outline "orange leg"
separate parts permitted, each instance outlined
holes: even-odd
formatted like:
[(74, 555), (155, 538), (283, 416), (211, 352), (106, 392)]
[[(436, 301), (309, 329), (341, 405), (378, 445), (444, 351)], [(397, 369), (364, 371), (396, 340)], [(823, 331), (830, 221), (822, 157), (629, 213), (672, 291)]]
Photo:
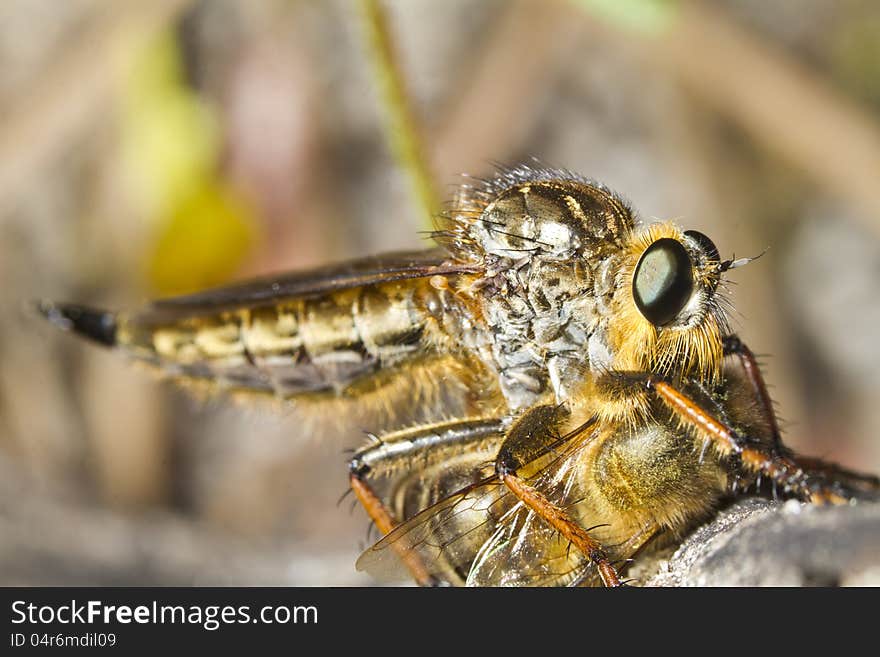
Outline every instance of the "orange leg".
[[(723, 338), (724, 355), (736, 355), (739, 359), (746, 375), (752, 385), (755, 396), (762, 407), (772, 434), (774, 449), (784, 450), (778, 425), (768, 391), (755, 356), (747, 346), (735, 335), (730, 335)], [(796, 462), (803, 470), (817, 473), (831, 479), (841, 479), (849, 485), (862, 490), (880, 490), (880, 477), (852, 471), (835, 464), (826, 462), (818, 458), (798, 456), (791, 456), (792, 460)]]
[(752, 385), (755, 396), (762, 408), (770, 428), (773, 442), (775, 448), (782, 448), (782, 442), (777, 420), (768, 391), (756, 358), (749, 348), (735, 335), (730, 335), (723, 338), (723, 350), (725, 355), (736, 355), (739, 359), (746, 375)]
[(646, 389), (653, 393), (684, 422), (692, 427), (713, 446), (717, 454), (745, 472), (765, 477), (781, 488), (783, 493), (818, 505), (847, 503), (855, 494), (846, 490), (836, 481), (825, 476), (821, 472), (809, 471), (794, 459), (781, 453), (775, 446), (766, 446), (740, 434), (671, 383), (653, 374), (641, 372), (609, 372), (604, 375), (605, 383), (619, 390), (623, 387)]
[[(387, 508), (366, 481), (357, 472), (350, 472), (350, 484), (355, 495), (379, 530), (384, 535), (389, 534), (398, 524)], [(418, 554), (404, 549), (400, 549), (394, 544), (394, 548), (397, 552), (398, 556), (410, 572), (418, 585), (423, 587), (438, 586), (439, 582), (427, 571)]]
[(848, 485), (860, 490), (873, 491), (880, 489), (880, 478), (874, 475), (853, 471), (836, 464), (814, 457), (806, 457), (798, 455), (794, 458), (799, 465), (806, 470), (819, 473), (828, 478), (842, 480)]
[(562, 509), (557, 506), (538, 490), (530, 486), (515, 474), (504, 472), (499, 476), (503, 483), (528, 507), (566, 538), (596, 565), (603, 583), (606, 587), (618, 587), (622, 585), (616, 570), (610, 562), (602, 545), (594, 539)]
[[(413, 459), (424, 458), (434, 450), (443, 450), (455, 447), (467, 449), (481, 443), (495, 441), (500, 442), (503, 429), (502, 421), (496, 418), (481, 418), (422, 425), (389, 434), (356, 452), (349, 464), (351, 489), (382, 535), (388, 535), (400, 522), (367, 481), (368, 475), (381, 477), (389, 473), (406, 469), (412, 466)], [(394, 542), (392, 547), (419, 586), (439, 586), (442, 582), (428, 570), (418, 553), (406, 549), (403, 544)]]
[(595, 422), (593, 418), (565, 436), (560, 436), (556, 429), (565, 412), (560, 406), (546, 405), (532, 408), (517, 420), (509, 430), (499, 451), (495, 467), (496, 473), (508, 489), (531, 510), (556, 530), (595, 564), (605, 586), (617, 587), (622, 585), (617, 572), (609, 560), (605, 549), (563, 509), (550, 500), (546, 495), (524, 481), (516, 472), (519, 468), (562, 444), (575, 438)]

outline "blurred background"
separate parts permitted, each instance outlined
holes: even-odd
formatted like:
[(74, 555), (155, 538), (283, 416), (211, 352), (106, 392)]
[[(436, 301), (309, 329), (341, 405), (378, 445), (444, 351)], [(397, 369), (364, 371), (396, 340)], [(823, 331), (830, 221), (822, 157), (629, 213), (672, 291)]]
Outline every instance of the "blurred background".
[(304, 435), (294, 411), (193, 398), (111, 354), (56, 331), (24, 310), (26, 300), (43, 297), (117, 308), (247, 277), (394, 249), (424, 246), (425, 198), (449, 199), (461, 173), (488, 175), (494, 162), (515, 163), (533, 156), (602, 181), (629, 198), (644, 220), (673, 218), (712, 237), (724, 256), (767, 255), (734, 273), (735, 328), (761, 358), (791, 447), (865, 470), (880, 471), (880, 236), (880, 4), (869, 0), (747, 0), (391, 1), (381, 3), (434, 190), (418, 193), (384, 129), (394, 121), (375, 70), (376, 51), (359, 1), (234, 0), (5, 0), (0, 11), (0, 585), (370, 584), (353, 566), (368, 537), (365, 513), (337, 500), (347, 487), (346, 449), (359, 444), (364, 427), (350, 417), (350, 430)]

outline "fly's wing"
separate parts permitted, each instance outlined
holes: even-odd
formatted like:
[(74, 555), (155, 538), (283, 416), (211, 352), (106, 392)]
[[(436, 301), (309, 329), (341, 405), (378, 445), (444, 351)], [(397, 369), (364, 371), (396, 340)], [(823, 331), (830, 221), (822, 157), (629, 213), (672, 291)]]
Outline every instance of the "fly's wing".
[[(466, 581), (467, 586), (565, 586), (598, 585), (601, 581), (597, 568), (587, 557), (537, 514), (520, 503), (498, 524), (491, 538), (484, 543), (475, 558)], [(623, 561), (631, 557), (655, 536), (659, 528), (649, 524), (629, 535), (612, 535), (606, 518), (595, 516), (595, 506), (583, 486), (583, 450), (603, 434), (614, 430), (596, 423), (588, 434), (582, 436), (559, 453), (548, 465), (537, 470), (529, 480), (530, 485), (542, 492), (600, 542), (612, 561)]]
[(440, 248), (421, 251), (388, 253), (339, 263), (313, 269), (265, 277), (241, 283), (188, 295), (158, 300), (139, 316), (140, 321), (162, 323), (179, 319), (214, 314), (241, 308), (256, 308), (292, 298), (307, 299), (323, 296), (336, 291), (400, 280), (435, 276), (449, 276), (477, 271), (473, 266), (448, 261), (448, 254)]
[[(429, 321), (418, 291), (426, 286), (423, 280), (403, 286), (407, 280), (441, 277), (452, 279), (474, 271), (471, 265), (451, 262), (443, 251), (437, 249), (371, 257), (307, 271), (291, 273), (155, 302), (139, 312), (114, 314), (66, 304), (41, 304), (40, 311), (56, 325), (117, 348), (175, 378), (221, 388), (273, 394), (282, 398), (314, 393), (340, 393), (352, 385), (421, 357), (434, 355), (425, 328)], [(401, 282), (389, 288), (383, 284)]]
[(466, 487), (434, 504), (406, 521), (361, 555), (356, 564), (357, 570), (367, 572), (381, 581), (396, 582), (412, 578), (399, 556), (403, 553), (415, 552), (427, 572), (439, 580), (457, 584), (464, 583), (476, 554), (493, 533), (496, 524), (517, 501), (494, 476)]
[[(356, 567), (381, 579), (397, 581), (410, 577), (399, 556), (403, 552), (415, 551), (429, 573), (440, 580), (472, 586), (561, 586), (581, 583), (595, 577), (594, 568), (587, 558), (574, 548), (554, 529), (521, 502), (494, 476), (457, 492), (426, 509), (395, 529), (360, 557)], [(551, 455), (549, 462), (524, 479), (562, 507), (581, 520), (582, 491), (578, 487), (580, 457), (584, 448), (599, 434), (596, 428)], [(593, 522), (586, 517), (582, 522)]]
[[(580, 583), (592, 575), (593, 566), (587, 557), (575, 548), (550, 525), (524, 504), (519, 503), (508, 513), (503, 522), (497, 524), (495, 532), (481, 547), (473, 562), (466, 582), (467, 586), (564, 586)], [(577, 517), (575, 508), (579, 502), (577, 480), (579, 450), (569, 450), (535, 475), (529, 483), (549, 497), (554, 503)]]
[[(145, 326), (158, 325), (207, 316), (218, 316), (225, 312), (242, 308), (257, 308), (288, 299), (309, 299), (346, 289), (407, 279), (474, 273), (478, 269), (471, 265), (449, 262), (447, 253), (440, 248), (421, 251), (389, 253), (330, 265), (318, 268), (263, 277), (240, 283), (187, 295), (156, 300), (141, 311), (130, 315), (131, 320)], [(116, 346), (118, 341), (118, 317), (116, 313), (72, 303), (65, 303), (42, 300), (35, 303), (36, 310), (56, 326), (106, 346)]]
[[(490, 540), (485, 543), (477, 556), (466, 582), (466, 586), (566, 586), (601, 585), (601, 579), (595, 565), (575, 547), (533, 512), (523, 507), (516, 510), (516, 517), (499, 528)], [(647, 526), (618, 543), (605, 546), (613, 561), (625, 561), (639, 551), (657, 532), (657, 527)], [(601, 531), (601, 525), (592, 527)]]
[(520, 505), (511, 516), (509, 522), (499, 525), (492, 537), (483, 545), (476, 557), (466, 581), (466, 586), (561, 586), (577, 584), (595, 576), (591, 571), (592, 567), (588, 559), (576, 549), (570, 547), (565, 539), (532, 511)]

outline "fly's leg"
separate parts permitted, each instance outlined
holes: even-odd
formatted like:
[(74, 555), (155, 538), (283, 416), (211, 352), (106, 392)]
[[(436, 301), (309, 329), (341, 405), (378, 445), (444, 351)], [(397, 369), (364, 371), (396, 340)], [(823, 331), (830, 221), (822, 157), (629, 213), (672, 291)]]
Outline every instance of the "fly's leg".
[(777, 453), (775, 449), (752, 443), (732, 428), (719, 421), (689, 397), (667, 382), (654, 380), (649, 376), (645, 384), (678, 415), (685, 421), (693, 425), (714, 444), (717, 452), (729, 459), (738, 461), (746, 471), (765, 476), (786, 492), (817, 505), (846, 503), (849, 497), (822, 477), (812, 475), (790, 457)]
[(498, 472), (502, 481), (525, 505), (558, 531), (596, 565), (603, 583), (607, 587), (621, 587), (621, 581), (615, 568), (610, 562), (602, 545), (597, 541), (564, 511), (536, 489), (530, 486), (514, 472), (507, 472), (503, 464), (499, 464)]
[[(392, 531), (397, 523), (389, 510), (362, 475), (352, 469), (350, 476), (350, 486), (356, 497), (381, 533), (385, 536)], [(427, 571), (419, 556), (409, 551), (399, 550), (398, 555), (418, 585), (424, 587), (440, 586), (440, 582)]]
[[(381, 533), (387, 536), (400, 522), (375, 491), (368, 479), (412, 466), (415, 461), (424, 461), (440, 457), (446, 452), (472, 448), (493, 438), (497, 441), (504, 429), (500, 419), (470, 419), (414, 427), (387, 435), (355, 453), (349, 464), (350, 486), (356, 497)], [(418, 554), (401, 548), (395, 544), (394, 549), (419, 586), (436, 586), (441, 583), (428, 572)]]
[(828, 462), (818, 458), (795, 455), (794, 459), (804, 470), (816, 473), (828, 478), (840, 480), (853, 487), (861, 490), (870, 491), (880, 490), (880, 480), (877, 476), (851, 470), (834, 463)]
[(518, 473), (522, 467), (550, 451), (555, 446), (574, 438), (587, 427), (582, 426), (567, 436), (559, 436), (558, 427), (564, 415), (563, 408), (556, 406), (546, 405), (532, 408), (519, 418), (512, 426), (506, 435), (496, 460), (496, 474), (509, 490), (530, 509), (561, 534), (595, 564), (605, 587), (621, 587), (621, 581), (603, 546), (597, 541), (563, 509), (558, 506), (543, 493), (527, 483)]
[(786, 493), (817, 505), (847, 503), (853, 495), (842, 490), (818, 472), (809, 472), (796, 461), (776, 450), (740, 434), (737, 430), (718, 418), (703, 405), (662, 377), (647, 372), (625, 372), (618, 371), (605, 373), (598, 382), (619, 395), (626, 388), (633, 392), (646, 392), (653, 395), (676, 414), (682, 422), (693, 427), (702, 437), (713, 445), (717, 454), (748, 473), (761, 475), (771, 481)]
[[(730, 335), (723, 338), (724, 355), (737, 355), (752, 386), (756, 398), (761, 405), (771, 431), (774, 448), (778, 451), (784, 450), (778, 425), (768, 391), (755, 356), (747, 346), (735, 335)], [(835, 479), (840, 479), (857, 488), (868, 490), (880, 490), (880, 478), (871, 475), (855, 472), (817, 458), (797, 456), (790, 456), (802, 469)]]
[(730, 355), (737, 356), (750, 383), (756, 398), (760, 404), (770, 429), (774, 448), (780, 451), (783, 447), (779, 427), (769, 394), (758, 363), (752, 351), (735, 335), (730, 335), (723, 338), (723, 352), (725, 356)]

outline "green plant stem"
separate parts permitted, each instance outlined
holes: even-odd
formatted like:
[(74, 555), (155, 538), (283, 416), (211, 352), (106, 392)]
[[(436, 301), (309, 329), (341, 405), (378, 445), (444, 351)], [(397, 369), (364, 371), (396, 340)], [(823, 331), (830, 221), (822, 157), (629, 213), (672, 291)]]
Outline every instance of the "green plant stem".
[(375, 79), (381, 94), (387, 136), (394, 156), (409, 178), (413, 191), (421, 210), (423, 224), (430, 229), (433, 223), (433, 217), (440, 207), (431, 170), (425, 155), (425, 150), (400, 67), (389, 28), (386, 13), (379, 0), (360, 0), (362, 22)]

